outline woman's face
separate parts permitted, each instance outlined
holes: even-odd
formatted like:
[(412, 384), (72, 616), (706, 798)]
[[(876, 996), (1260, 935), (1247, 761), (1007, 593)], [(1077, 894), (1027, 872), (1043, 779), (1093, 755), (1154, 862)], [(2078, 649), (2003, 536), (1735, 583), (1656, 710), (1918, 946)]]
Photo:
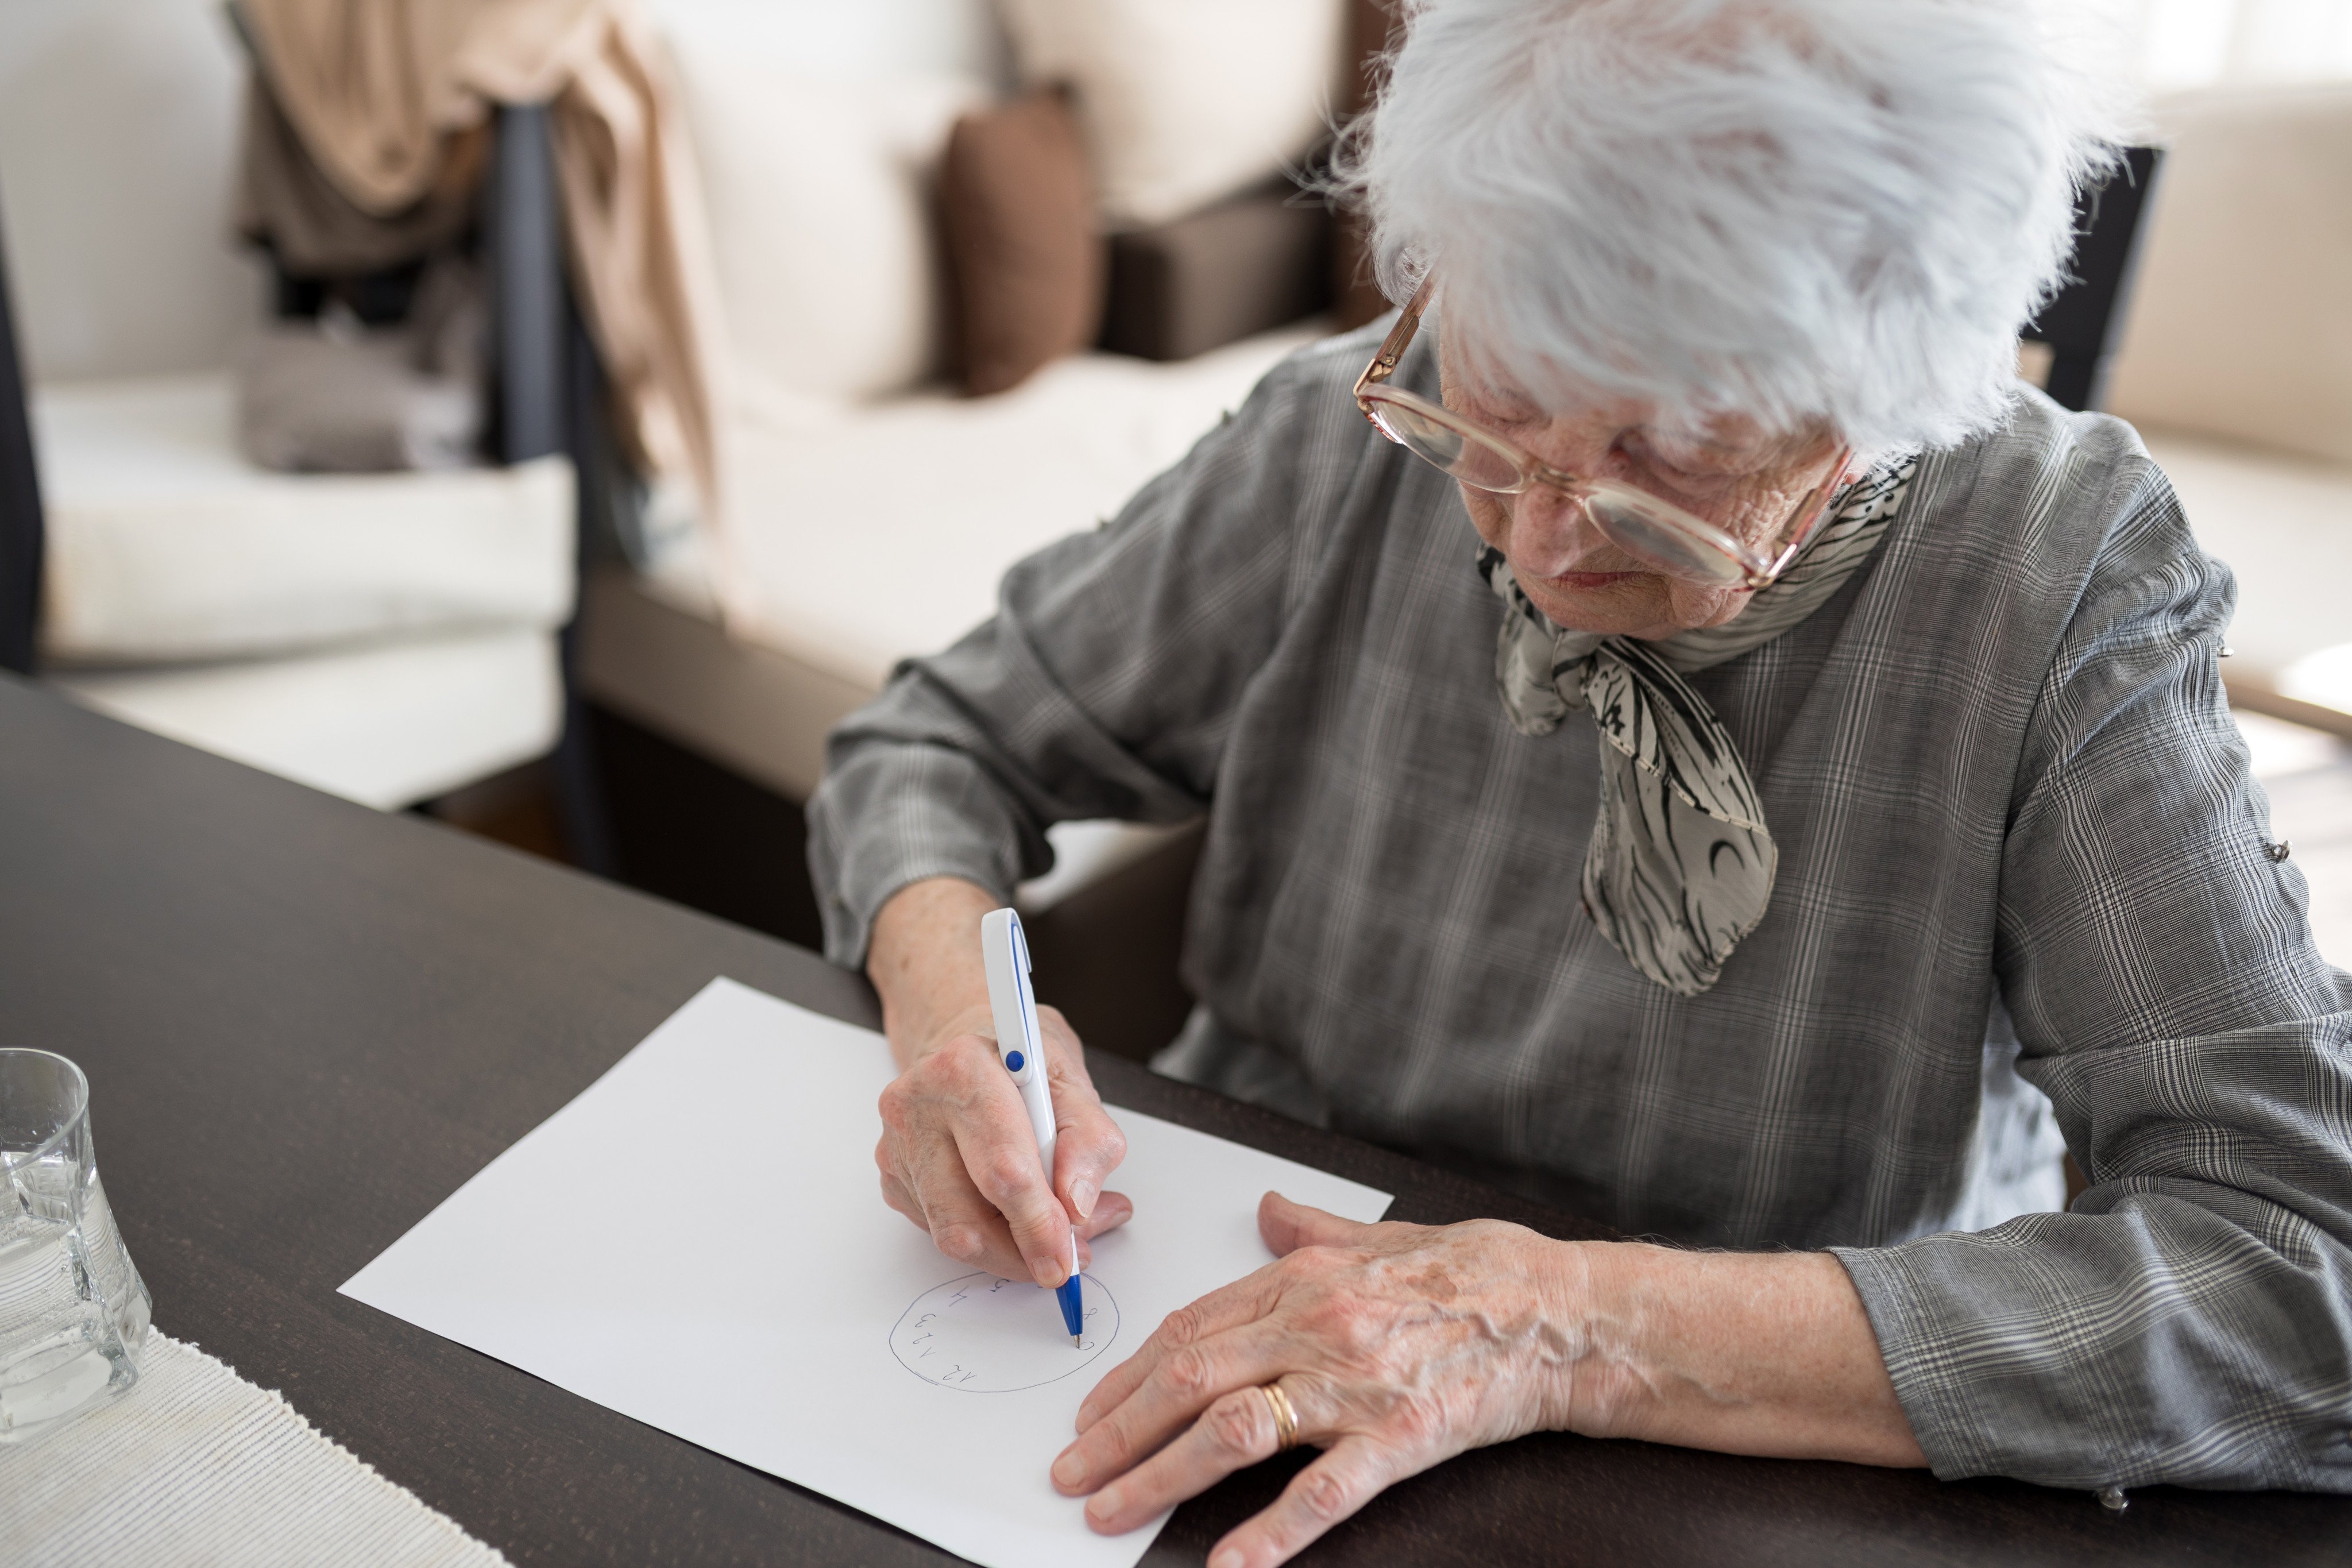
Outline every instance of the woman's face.
[[(1600, 398), (1566, 411), (1544, 411), (1513, 392), (1470, 381), (1440, 339), (1444, 404), (1570, 475), (1629, 483), (1754, 543), (1778, 537), (1826, 475), (1840, 448), (1828, 429), (1777, 436), (1745, 419), (1719, 418), (1699, 437), (1667, 437), (1648, 428), (1653, 411), (1641, 402)], [(1651, 639), (1730, 621), (1745, 608), (1752, 594), (1667, 576), (1622, 551), (1598, 530), (1578, 502), (1547, 484), (1505, 496), (1465, 485), (1460, 488), (1477, 532), (1507, 558), (1519, 584), (1538, 608), (1563, 628)]]

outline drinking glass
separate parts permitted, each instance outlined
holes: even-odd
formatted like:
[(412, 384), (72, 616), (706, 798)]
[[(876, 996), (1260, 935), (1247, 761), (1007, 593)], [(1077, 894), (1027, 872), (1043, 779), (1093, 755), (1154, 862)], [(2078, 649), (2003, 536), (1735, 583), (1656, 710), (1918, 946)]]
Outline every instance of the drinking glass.
[(0, 1445), (25, 1443), (55, 1428), (74, 1415), (131, 1386), (151, 1320), (152, 1299), (125, 1249), (98, 1175), (90, 1131), (88, 1080), (76, 1063), (47, 1051), (0, 1048)]

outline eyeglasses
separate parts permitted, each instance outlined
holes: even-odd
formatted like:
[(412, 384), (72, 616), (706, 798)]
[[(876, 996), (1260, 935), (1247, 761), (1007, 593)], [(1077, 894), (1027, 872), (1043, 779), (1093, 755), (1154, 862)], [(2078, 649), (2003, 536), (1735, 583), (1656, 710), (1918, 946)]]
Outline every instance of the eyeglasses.
[(1517, 495), (1543, 483), (1570, 497), (1601, 533), (1620, 548), (1664, 574), (1717, 587), (1762, 589), (1785, 571), (1813, 536), (1853, 456), (1852, 447), (1843, 447), (1828, 475), (1759, 548), (1674, 504), (1620, 481), (1580, 478), (1550, 466), (1502, 437), (1451, 410), (1403, 390), (1385, 385), (1417, 331), (1432, 287), (1425, 281), (1352, 390), (1360, 409), (1381, 435), (1464, 483), (1497, 494)]

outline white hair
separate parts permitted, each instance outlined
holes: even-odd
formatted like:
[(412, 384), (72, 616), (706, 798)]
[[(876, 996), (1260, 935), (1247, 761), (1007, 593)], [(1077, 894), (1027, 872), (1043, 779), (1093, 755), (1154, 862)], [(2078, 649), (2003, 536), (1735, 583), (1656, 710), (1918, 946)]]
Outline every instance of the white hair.
[(2013, 396), (2016, 334), (2061, 282), (2076, 187), (2112, 170), (2121, 90), (2085, 65), (2082, 39), (2062, 32), (2055, 0), (1405, 0), (1407, 29), (1380, 100), (1342, 144), (1337, 181), (1366, 208), (1380, 284), (1398, 301), (1434, 271), (1450, 344), (1473, 371), (1542, 399), (1632, 395), (1658, 405), (1660, 423), (1689, 426), (1733, 412), (1785, 430), (1824, 419), (1866, 452), (1948, 446), (1998, 423)]

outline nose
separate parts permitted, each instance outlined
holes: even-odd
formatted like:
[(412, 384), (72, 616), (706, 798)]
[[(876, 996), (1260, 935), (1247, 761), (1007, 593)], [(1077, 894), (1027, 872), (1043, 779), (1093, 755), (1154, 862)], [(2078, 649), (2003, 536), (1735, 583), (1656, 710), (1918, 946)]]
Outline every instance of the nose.
[(1639, 570), (1639, 563), (1630, 561), (1597, 527), (1583, 499), (1546, 485), (1538, 485), (1513, 499), (1511, 548), (1508, 552), (1519, 568), (1539, 576), (1557, 576), (1567, 573)]

